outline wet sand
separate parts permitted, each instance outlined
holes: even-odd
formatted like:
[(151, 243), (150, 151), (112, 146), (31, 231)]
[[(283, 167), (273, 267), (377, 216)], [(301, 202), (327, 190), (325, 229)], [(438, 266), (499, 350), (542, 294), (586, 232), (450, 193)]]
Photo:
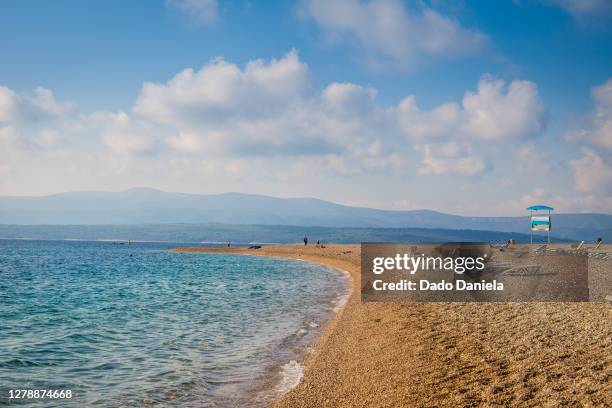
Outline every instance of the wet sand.
[(274, 404), (278, 407), (403, 407), (524, 406), (612, 406), (612, 303), (401, 303), (361, 302), (359, 290), (360, 272), (360, 245), (327, 245), (325, 249), (299, 245), (275, 245), (257, 249), (235, 248), (178, 248), (174, 251), (207, 252), (228, 252), (302, 259), (340, 269), (350, 273), (352, 292), (345, 306), (325, 328), (313, 354), (307, 358), (303, 381)]

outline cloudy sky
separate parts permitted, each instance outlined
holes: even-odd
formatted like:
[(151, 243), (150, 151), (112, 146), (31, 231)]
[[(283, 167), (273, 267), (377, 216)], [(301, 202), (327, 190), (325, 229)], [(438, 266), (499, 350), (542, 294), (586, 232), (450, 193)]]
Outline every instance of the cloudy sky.
[(208, 0), (93, 1), (5, 1), (0, 4), (0, 195), (38, 195), (79, 190), (121, 190), (133, 187), (151, 187), (169, 191), (200, 193), (241, 192), (287, 197), (315, 197), (345, 204), (392, 209), (431, 209), (458, 214), (521, 215), (528, 204), (548, 204), (563, 212), (612, 212), (612, 2), (605, 0), (410, 1), (310, 0), (272, 2)]

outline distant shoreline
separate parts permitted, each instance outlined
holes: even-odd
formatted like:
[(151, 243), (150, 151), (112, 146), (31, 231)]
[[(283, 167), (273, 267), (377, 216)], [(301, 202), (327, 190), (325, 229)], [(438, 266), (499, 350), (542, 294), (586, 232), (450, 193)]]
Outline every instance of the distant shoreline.
[[(299, 243), (305, 234), (321, 241), (331, 243), (357, 244), (363, 242), (467, 242), (504, 243), (511, 239), (519, 243), (525, 243), (530, 241), (527, 225), (521, 232), (510, 232), (486, 230), (429, 228), (403, 227), (390, 228), (370, 227), (333, 227), (278, 225), (189, 224), (130, 224), (114, 225), (110, 224), (88, 225), (14, 225), (0, 224), (0, 237), (7, 239), (121, 241), (166, 242), (184, 246), (208, 243), (255, 244), (290, 244)], [(552, 236), (553, 242), (579, 242), (583, 240), (593, 243), (600, 235), (606, 243), (612, 240), (612, 235), (604, 231), (591, 230), (587, 233), (576, 234), (577, 238), (571, 239), (562, 236), (561, 231), (555, 231)], [(545, 240), (545, 236), (539, 235), (534, 238), (538, 242)]]

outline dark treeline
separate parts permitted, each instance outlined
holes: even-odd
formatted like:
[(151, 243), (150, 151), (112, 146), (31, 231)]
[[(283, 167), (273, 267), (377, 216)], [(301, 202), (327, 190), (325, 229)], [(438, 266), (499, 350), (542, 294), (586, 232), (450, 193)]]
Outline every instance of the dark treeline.
[[(519, 242), (529, 242), (529, 235), (520, 233), (473, 230), (435, 229), (419, 228), (360, 228), (283, 226), (265, 225), (236, 225), (212, 224), (150, 224), (128, 225), (12, 225), (0, 224), (0, 238), (9, 239), (54, 239), (166, 241), (171, 242), (225, 242), (229, 240), (233, 243), (299, 243), (306, 234), (313, 243), (319, 240), (324, 243), (395, 242), (487, 242), (498, 243), (513, 239)], [(543, 241), (546, 236), (540, 235), (533, 240)], [(567, 240), (555, 239), (556, 242), (567, 242)]]

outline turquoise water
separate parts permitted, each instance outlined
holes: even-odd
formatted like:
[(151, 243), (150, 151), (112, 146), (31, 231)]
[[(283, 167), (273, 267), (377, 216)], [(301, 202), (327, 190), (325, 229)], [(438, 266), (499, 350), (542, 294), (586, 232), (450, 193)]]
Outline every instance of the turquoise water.
[[(221, 406), (263, 405), (295, 383), (300, 375), (299, 359), (305, 354), (305, 346), (316, 338), (318, 328), (330, 315), (347, 287), (347, 277), (336, 271), (302, 262), (240, 255), (172, 253), (166, 250), (173, 245), (144, 243), (121, 245), (109, 242), (31, 241), (0, 240), (0, 405), (55, 406)], [(8, 400), (10, 389), (71, 389), (73, 397), (68, 400)]]

